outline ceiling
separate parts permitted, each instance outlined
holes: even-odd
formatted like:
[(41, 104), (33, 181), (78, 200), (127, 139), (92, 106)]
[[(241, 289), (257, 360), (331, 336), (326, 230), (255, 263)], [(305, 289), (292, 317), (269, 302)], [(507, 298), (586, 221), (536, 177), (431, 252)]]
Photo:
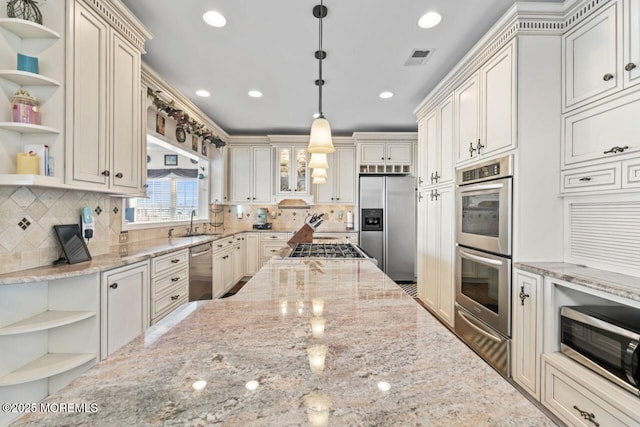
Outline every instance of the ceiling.
[[(191, 0), (187, 2), (171, 0), (122, 0), (154, 35), (147, 43), (143, 59), (162, 77), (187, 97), (227, 132), (232, 135), (307, 134), (318, 107), (318, 90), (314, 83), (318, 76), (318, 62), (313, 56), (318, 47), (318, 21), (311, 12), (319, 0), (281, 0), (268, 2), (263, 0)], [(413, 111), (431, 90), (514, 2), (509, 0), (324, 0), (329, 12), (324, 21), (324, 49), (328, 55), (323, 64), (323, 110), (332, 127), (334, 135), (350, 135), (355, 131), (415, 131), (417, 127)], [(417, 19), (427, 11), (438, 11), (443, 17), (441, 24), (431, 30), (417, 27)], [(203, 12), (212, 9), (221, 12), (228, 20), (224, 28), (209, 27), (202, 19)], [(403, 65), (414, 49), (435, 49), (424, 65), (417, 66)], [(197, 89), (205, 89), (212, 94), (208, 99), (194, 95)], [(251, 98), (246, 94), (253, 89), (261, 90), (263, 98)], [(384, 100), (378, 96), (381, 91), (392, 91), (395, 97)]]

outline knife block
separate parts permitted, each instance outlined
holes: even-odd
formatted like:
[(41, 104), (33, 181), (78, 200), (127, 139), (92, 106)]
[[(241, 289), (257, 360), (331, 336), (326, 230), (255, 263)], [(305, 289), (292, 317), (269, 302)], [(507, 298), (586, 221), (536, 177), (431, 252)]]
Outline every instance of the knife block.
[(295, 244), (300, 243), (312, 243), (313, 239), (313, 235), (314, 231), (312, 227), (305, 223), (287, 243), (291, 247), (295, 246)]

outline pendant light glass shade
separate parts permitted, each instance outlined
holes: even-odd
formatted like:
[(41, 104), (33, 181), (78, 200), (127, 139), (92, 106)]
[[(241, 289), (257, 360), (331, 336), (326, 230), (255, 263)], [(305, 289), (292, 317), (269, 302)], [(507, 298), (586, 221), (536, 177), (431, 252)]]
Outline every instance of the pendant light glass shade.
[(329, 122), (324, 117), (320, 117), (315, 119), (312, 125), (309, 144), (306, 150), (310, 153), (331, 153), (336, 152), (332, 142), (331, 129)]
[(317, 168), (328, 169), (329, 167), (327, 159), (327, 154), (325, 153), (312, 153), (311, 156), (309, 163), (309, 168), (315, 169)]
[(313, 184), (325, 184), (327, 179), (319, 177), (314, 177), (313, 180)]
[(325, 168), (317, 168), (315, 169), (314, 169), (311, 176), (314, 178), (327, 178), (327, 173)]

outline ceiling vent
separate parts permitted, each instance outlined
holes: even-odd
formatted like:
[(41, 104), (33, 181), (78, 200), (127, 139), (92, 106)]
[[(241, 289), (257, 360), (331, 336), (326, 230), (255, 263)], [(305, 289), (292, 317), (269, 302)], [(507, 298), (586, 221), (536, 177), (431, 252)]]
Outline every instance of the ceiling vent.
[(427, 59), (431, 57), (435, 49), (414, 49), (409, 57), (406, 61), (404, 65), (407, 66), (417, 66), (422, 65), (426, 63)]

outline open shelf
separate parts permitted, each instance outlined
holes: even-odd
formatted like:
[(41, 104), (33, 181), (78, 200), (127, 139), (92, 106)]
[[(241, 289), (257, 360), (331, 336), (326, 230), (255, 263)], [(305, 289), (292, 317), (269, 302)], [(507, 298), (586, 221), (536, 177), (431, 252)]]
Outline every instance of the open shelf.
[(59, 39), (60, 35), (51, 29), (42, 25), (26, 20), (15, 18), (0, 18), (0, 27), (5, 28), (5, 29), (23, 39), (35, 39), (39, 38), (44, 39)]
[(17, 84), (21, 86), (60, 86), (60, 83), (55, 80), (45, 76), (35, 73), (17, 70), (0, 70), (0, 77)]
[(47, 311), (37, 315), (9, 325), (0, 328), (0, 336), (27, 333), (49, 329), (74, 323), (91, 317), (96, 316), (96, 312), (86, 311)]
[(82, 353), (78, 354), (48, 353), (43, 356), (0, 378), (0, 386), (4, 386), (21, 384), (46, 378), (65, 372), (96, 359), (97, 354), (86, 354)]
[(59, 178), (55, 177), (41, 175), (21, 174), (0, 174), (0, 186), (33, 186), (38, 187), (61, 188), (71, 188), (65, 185), (63, 181)]
[(0, 129), (2, 129), (25, 134), (58, 134), (61, 132), (58, 130), (50, 127), (39, 125), (25, 123), (13, 122), (0, 122)]

